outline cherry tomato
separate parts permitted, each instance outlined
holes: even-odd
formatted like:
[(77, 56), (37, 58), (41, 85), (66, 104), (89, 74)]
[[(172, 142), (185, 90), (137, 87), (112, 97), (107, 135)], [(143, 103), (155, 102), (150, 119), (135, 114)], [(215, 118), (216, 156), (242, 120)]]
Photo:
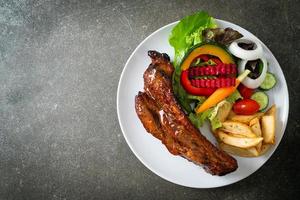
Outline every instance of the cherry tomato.
[(233, 106), (233, 111), (237, 114), (246, 115), (250, 115), (256, 113), (258, 111), (259, 111), (260, 106), (259, 105), (255, 100), (249, 99), (244, 99), (237, 101)]
[(250, 98), (254, 91), (254, 89), (251, 89), (247, 87), (242, 84), (240, 84), (238, 88), (238, 89), (240, 93), (244, 99), (250, 99)]

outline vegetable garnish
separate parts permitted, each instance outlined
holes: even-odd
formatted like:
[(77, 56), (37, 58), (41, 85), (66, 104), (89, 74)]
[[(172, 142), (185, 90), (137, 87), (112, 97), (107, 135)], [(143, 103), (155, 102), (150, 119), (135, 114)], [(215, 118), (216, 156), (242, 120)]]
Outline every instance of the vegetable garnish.
[(261, 85), (260, 84), (260, 89), (264, 90), (268, 90), (272, 89), (275, 85), (276, 84), (276, 80), (275, 75), (269, 72), (267, 72), (265, 79)]
[[(251, 73), (251, 77), (247, 77), (241, 82), (247, 87), (253, 89), (257, 88), (262, 84), (265, 79), (268, 68), (268, 65), (266, 59), (262, 57), (263, 58), (258, 58), (259, 61), (256, 66), (256, 62), (252, 61), (244, 60), (240, 61), (239, 64), (238, 70), (240, 73), (244, 71), (246, 69), (251, 69), (252, 67)], [(254, 64), (254, 66), (248, 65), (249, 62), (253, 62)], [(251, 78), (252, 77), (254, 78)]]
[(255, 92), (251, 97), (251, 99), (256, 101), (259, 105), (259, 110), (263, 110), (264, 109), (268, 106), (269, 100), (269, 99), (266, 93), (261, 91), (257, 91), (259, 92)]
[(244, 36), (243, 35), (237, 31), (236, 31), (231, 28), (224, 28), (226, 29), (218, 28), (208, 28), (203, 31), (202, 34), (205, 42), (215, 42), (223, 45), (227, 45), (231, 43), (235, 40), (240, 38)]
[[(274, 129), (276, 114), (270, 112), (275, 109), (275, 106), (265, 113), (262, 112), (268, 105), (268, 98), (267, 94), (258, 90), (268, 90), (274, 87), (276, 83), (276, 79), (274, 75), (268, 72), (268, 63), (263, 53), (263, 47), (259, 41), (248, 38), (244, 38), (242, 34), (230, 28), (218, 28), (213, 18), (205, 12), (199, 12), (181, 20), (173, 29), (169, 39), (170, 45), (174, 47), (175, 53), (174, 65), (175, 71), (172, 78), (173, 90), (177, 99), (186, 112), (191, 122), (198, 128), (202, 126), (205, 120), (209, 121), (213, 132), (219, 143), (220, 148), (230, 153), (245, 157), (254, 157), (259, 156), (266, 152), (275, 139)], [(236, 67), (237, 62), (238, 70)]]
[(194, 60), (196, 58), (202, 55), (209, 55), (217, 57), (222, 63), (229, 64), (233, 64), (235, 63), (233, 58), (225, 49), (218, 45), (212, 44), (201, 44), (193, 47), (186, 55), (181, 65), (181, 69), (184, 70), (188, 69)]
[(181, 73), (181, 84), (187, 93), (194, 95), (198, 95), (209, 96), (214, 92), (216, 88), (235, 86), (235, 78), (237, 71), (236, 66), (231, 55), (226, 52), (223, 48), (213, 44), (201, 44), (193, 47), (186, 55), (181, 65), (182, 72)]
[[(181, 74), (181, 83), (183, 87), (189, 94), (203, 96), (208, 96), (212, 94), (216, 89), (212, 88), (206, 88), (205, 86), (201, 87), (198, 87), (193, 84), (192, 83), (189, 79), (188, 71), (187, 70), (183, 70)], [(203, 80), (204, 82), (204, 79), (200, 79)]]
[[(246, 60), (254, 60), (260, 57), (262, 57), (263, 53), (263, 49), (261, 45), (258, 41), (255, 41), (250, 39), (242, 38), (243, 39), (239, 39), (231, 43), (228, 48), (231, 53), (235, 56), (241, 59)], [(254, 44), (253, 47), (253, 49), (245, 49), (242, 47), (246, 45), (243, 44)]]
[(198, 108), (197, 107), (196, 113), (200, 113), (214, 106), (223, 100), (234, 92), (240, 83), (240, 82), (244, 80), (250, 72), (249, 70), (245, 70), (242, 74), (237, 77), (235, 86), (228, 87), (222, 88), (217, 89), (213, 94), (209, 96), (207, 100)]

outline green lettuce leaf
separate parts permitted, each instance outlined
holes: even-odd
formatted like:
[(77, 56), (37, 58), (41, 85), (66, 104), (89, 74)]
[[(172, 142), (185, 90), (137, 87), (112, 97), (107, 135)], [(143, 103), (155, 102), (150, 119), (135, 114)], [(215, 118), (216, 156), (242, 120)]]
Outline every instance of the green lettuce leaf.
[(210, 116), (213, 110), (212, 108), (211, 108), (207, 110), (202, 113), (199, 113), (199, 114), (191, 112), (189, 115), (189, 118), (194, 125), (198, 128), (202, 127), (204, 122), (205, 122), (205, 120), (209, 119)]
[(210, 121), (212, 130), (216, 130), (218, 128), (222, 127), (222, 123), (220, 121), (217, 117), (215, 117), (211, 120)]
[(169, 41), (170, 45), (174, 47), (175, 53), (175, 57), (174, 62), (175, 66), (179, 65), (179, 64), (184, 56), (188, 49), (194, 45), (202, 42), (203, 40), (202, 31), (208, 28), (214, 28), (218, 27), (213, 17), (209, 16), (208, 12), (201, 11), (189, 16), (187, 16), (180, 21), (173, 29), (170, 36), (169, 37)]
[(212, 108), (211, 114), (210, 115), (208, 119), (210, 120), (211, 126), (214, 131), (216, 129), (222, 127), (222, 124), (217, 116), (218, 112), (221, 106), (222, 107), (226, 102), (226, 100), (224, 100), (222, 101)]
[(203, 123), (200, 119), (198, 115), (195, 113), (191, 112), (188, 116), (190, 120), (195, 127), (200, 128), (201, 127)]
[(212, 120), (217, 116), (219, 109), (225, 102), (226, 104), (226, 100), (222, 100), (224, 101), (219, 102), (216, 106), (212, 107), (212, 111), (210, 116), (209, 117), (210, 122)]
[(218, 113), (220, 108), (227, 102), (231, 103), (231, 104), (238, 100), (239, 99), (243, 98), (242, 97), (238, 90), (234, 90), (236, 91), (233, 93), (228, 97), (224, 100), (217, 104), (213, 109), (209, 118), (211, 124), (211, 128), (214, 130), (218, 128), (222, 127), (222, 123), (221, 122), (217, 116)]

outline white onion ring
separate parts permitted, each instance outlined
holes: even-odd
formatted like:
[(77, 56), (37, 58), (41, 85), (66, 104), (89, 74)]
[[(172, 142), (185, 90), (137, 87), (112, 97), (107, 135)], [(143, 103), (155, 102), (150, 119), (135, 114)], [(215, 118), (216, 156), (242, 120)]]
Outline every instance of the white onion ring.
[[(229, 51), (235, 56), (244, 60), (254, 60), (259, 58), (263, 56), (263, 49), (261, 44), (257, 41), (245, 38), (241, 38), (232, 42), (229, 46)], [(252, 50), (246, 50), (238, 46), (238, 43), (254, 43), (254, 49)]]
[[(263, 63), (263, 69), (259, 77), (255, 79), (253, 79), (247, 76), (242, 82), (246, 87), (253, 89), (258, 88), (262, 83), (265, 79), (268, 67), (267, 60), (265, 58), (262, 57), (257, 59), (260, 59)], [(246, 64), (249, 60), (241, 60), (238, 65), (238, 71), (240, 75), (243, 71), (244, 72)]]

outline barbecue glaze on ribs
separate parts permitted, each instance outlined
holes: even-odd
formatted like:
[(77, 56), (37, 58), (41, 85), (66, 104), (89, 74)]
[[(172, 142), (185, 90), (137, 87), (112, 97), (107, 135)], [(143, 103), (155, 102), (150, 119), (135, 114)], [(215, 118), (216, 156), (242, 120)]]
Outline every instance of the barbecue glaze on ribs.
[(148, 54), (151, 58), (152, 62), (144, 73), (144, 92), (139, 92), (135, 99), (135, 106), (136, 112), (146, 130), (162, 142), (173, 155), (179, 155), (203, 167), (208, 172), (214, 175), (224, 175), (237, 169), (237, 163), (235, 159), (223, 151), (217, 148), (204, 137), (196, 127), (195, 128), (177, 102), (174, 95), (172, 87), (172, 76), (174, 69), (167, 54), (162, 54), (155, 51), (149, 51)]

